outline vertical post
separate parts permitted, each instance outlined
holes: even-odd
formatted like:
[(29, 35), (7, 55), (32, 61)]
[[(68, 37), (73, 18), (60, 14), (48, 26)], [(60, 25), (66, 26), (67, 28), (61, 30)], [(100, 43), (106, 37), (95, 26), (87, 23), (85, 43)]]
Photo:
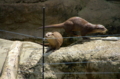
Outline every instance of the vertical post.
[(42, 63), (42, 79), (44, 79), (44, 61), (45, 63), (44, 58), (44, 42), (45, 38), (44, 40), (45, 30), (45, 7), (43, 7), (43, 50)]

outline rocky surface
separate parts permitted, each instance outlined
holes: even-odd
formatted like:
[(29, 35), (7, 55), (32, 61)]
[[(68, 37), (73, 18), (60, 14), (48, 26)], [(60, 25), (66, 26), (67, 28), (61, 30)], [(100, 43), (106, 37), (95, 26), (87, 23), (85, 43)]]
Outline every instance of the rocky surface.
[[(42, 35), (42, 31), (37, 28), (41, 26), (42, 26), (42, 9), (45, 5), (46, 9), (46, 24), (58, 23), (64, 21), (64, 20), (70, 18), (68, 17), (77, 15), (76, 9), (74, 8), (78, 8), (81, 7), (80, 3), (77, 2), (73, 0), (71, 0), (68, 2), (65, 0), (60, 0), (62, 1), (56, 0), (47, 0), (49, 1), (38, 3), (12, 3), (14, 4), (9, 3), (5, 4), (7, 3), (1, 3), (0, 6), (0, 22), (1, 26), (0, 29), (2, 29), (15, 32), (27, 34), (35, 36), (39, 36), (40, 37)], [(13, 34), (2, 32), (0, 36), (0, 37), (4, 38), (13, 39), (17, 39), (30, 38), (28, 37), (21, 36), (19, 35)], [(70, 11), (68, 11), (66, 10), (70, 8), (71, 7)], [(78, 1), (80, 0), (76, 0)], [(4, 37), (3, 35), (4, 33)], [(63, 17), (64, 16), (66, 17)], [(54, 17), (56, 18), (53, 18)]]
[[(58, 50), (54, 51), (51, 51), (47, 53), (45, 53), (45, 79), (85, 79), (120, 79), (120, 48), (119, 50), (120, 44), (120, 40), (116, 41), (110, 41), (104, 40), (106, 41), (100, 40), (92, 40), (88, 42), (84, 42), (81, 44), (76, 44), (72, 46), (62, 47)], [(23, 45), (21, 51), (19, 67), (20, 68), (18, 71), (18, 78), (16, 79), (40, 79), (42, 74), (42, 46), (38, 44), (31, 42), (26, 41), (22, 42)], [(2, 39), (0, 39), (0, 41), (2, 48), (3, 49), (10, 46), (14, 41), (10, 41)], [(3, 55), (2, 53), (4, 52), (0, 51), (1, 56)], [(45, 47), (45, 52), (47, 49), (47, 47)], [(115, 38), (117, 37), (112, 37)]]
[[(111, 34), (116, 33), (120, 33), (119, 30), (116, 30), (120, 28), (120, 14), (119, 16), (120, 12), (120, 11), (117, 10), (120, 9), (120, 1), (116, 1), (114, 0), (114, 2), (103, 0), (90, 0), (86, 7), (80, 11), (79, 11), (78, 15), (84, 18), (93, 23), (96, 23), (105, 25), (108, 29), (109, 30), (108, 33), (113, 33)], [(116, 2), (118, 3), (115, 3)]]
[(9, 51), (10, 45), (14, 42), (10, 41), (4, 39), (0, 39), (0, 71), (1, 73), (2, 69), (5, 59), (7, 55), (8, 49)]
[[(46, 25), (50, 24), (59, 23), (64, 21), (71, 17), (75, 16), (79, 16), (89, 21), (89, 22), (102, 24), (106, 26), (107, 27), (109, 31), (107, 32), (110, 34), (120, 33), (120, 14), (120, 3), (119, 1), (101, 0), (0, 0), (0, 30), (6, 30), (14, 32), (26, 34), (35, 36), (36, 37), (41, 37), (42, 35), (42, 30), (39, 30), (38, 27), (42, 26), (42, 7), (46, 7)], [(1, 38), (14, 39), (27, 39), (31, 37), (27, 37), (20, 35), (3, 32), (0, 31), (0, 36)], [(54, 30), (59, 31), (63, 34), (63, 30), (59, 29), (48, 29), (45, 31), (52, 31)]]
[[(42, 30), (37, 28), (41, 26), (42, 26), (42, 8), (46, 6), (46, 21), (46, 25), (50, 24), (59, 23), (64, 21), (71, 17), (75, 16), (79, 16), (86, 19), (87, 20), (92, 23), (97, 23), (105, 25), (108, 30), (108, 34), (120, 34), (120, 1), (118, 0), (113, 0), (115, 1), (109, 0), (0, 0), (0, 38), (13, 39), (32, 39), (37, 37), (41, 37), (42, 35)], [(120, 57), (119, 53), (120, 41), (116, 41), (116, 38), (113, 38), (113, 40), (109, 40), (109, 38), (105, 39), (103, 39), (104, 41), (100, 40), (96, 40), (87, 42), (83, 42), (82, 44), (78, 44), (78, 43), (72, 46), (64, 47), (62, 47), (58, 50), (54, 52), (52, 51), (48, 53), (45, 53), (45, 78), (50, 79), (50, 78), (67, 79), (67, 78), (72, 79), (120, 79)], [(22, 79), (26, 78), (31, 79), (40, 79), (42, 74), (42, 46), (38, 44), (31, 42), (25, 41), (27, 42), (23, 42), (22, 41), (23, 45), (21, 52), (20, 63), (20, 68), (18, 76), (18, 79)], [(4, 40), (5, 39), (0, 39), (0, 71), (1, 71), (10, 46), (14, 41)], [(55, 31), (53, 30), (59, 31), (63, 34), (64, 30), (58, 29), (46, 29), (46, 31)], [(13, 34), (13, 32), (25, 34), (34, 36), (35, 37), (26, 36), (18, 34)], [(2, 32), (4, 31), (2, 30), (8, 30), (6, 31)], [(47, 48), (45, 48), (46, 52)], [(12, 31), (10, 32), (7, 31)], [(115, 72), (113, 73), (110, 72)]]

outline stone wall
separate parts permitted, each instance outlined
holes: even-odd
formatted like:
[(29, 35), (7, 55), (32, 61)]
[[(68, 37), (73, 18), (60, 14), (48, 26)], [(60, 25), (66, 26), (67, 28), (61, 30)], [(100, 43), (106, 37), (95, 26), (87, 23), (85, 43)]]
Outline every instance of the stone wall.
[[(51, 24), (58, 23), (62, 22), (71, 17), (75, 16), (79, 16), (83, 18), (84, 18), (90, 22), (95, 23), (103, 24), (104, 25), (109, 29), (108, 33), (111, 34), (120, 33), (119, 27), (120, 25), (120, 3), (119, 1), (115, 1), (97, 0), (0, 0), (0, 29), (20, 33), (31, 35), (38, 37), (40, 37), (42, 36), (42, 32), (38, 27), (42, 26), (42, 7), (46, 7), (46, 25)], [(4, 32), (0, 32), (0, 38), (15, 39), (25, 39), (30, 37), (21, 36), (21, 35), (12, 34)], [(54, 29), (61, 32), (64, 32), (60, 29)], [(51, 31), (51, 29), (46, 30), (49, 31)]]

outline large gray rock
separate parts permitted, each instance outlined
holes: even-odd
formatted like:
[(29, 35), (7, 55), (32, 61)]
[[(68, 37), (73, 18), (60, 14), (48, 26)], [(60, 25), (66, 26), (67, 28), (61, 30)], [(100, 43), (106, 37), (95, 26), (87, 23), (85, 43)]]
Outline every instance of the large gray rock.
[(12, 44), (12, 41), (7, 40), (3, 39), (0, 39), (0, 73), (1, 73), (3, 66), (4, 63), (9, 49), (11, 44)]
[[(45, 53), (45, 66), (44, 64), (45, 70), (45, 74), (44, 72), (45, 78), (46, 79), (51, 79), (49, 78), (56, 79), (68, 79), (66, 78), (73, 79), (99, 79), (97, 78), (104, 79), (120, 79), (120, 56), (120, 48), (119, 50), (120, 44), (120, 40), (116, 41), (111, 41), (112, 38), (108, 38), (107, 37), (105, 41), (99, 40), (95, 40), (88, 42), (83, 42), (83, 44), (78, 44), (71, 46), (66, 47), (62, 47), (58, 50), (54, 51), (51, 51), (47, 53)], [(25, 41), (27, 42), (22, 42), (22, 45), (20, 58), (18, 74), (17, 79), (25, 79), (23, 78), (32, 79), (38, 79), (42, 78), (42, 46), (38, 44), (31, 42), (29, 42)], [(13, 41), (9, 41), (1, 39), (0, 40), (0, 41), (2, 48), (0, 48), (0, 50), (5, 48), (7, 47), (9, 48)], [(2, 59), (4, 58), (5, 59), (4, 55), (2, 51), (0, 51), (1, 57), (0, 62), (1, 62), (5, 61)], [(46, 46), (45, 48), (45, 52), (46, 52), (47, 48)], [(108, 39), (110, 40), (108, 41), (107, 41)], [(3, 55), (3, 58), (2, 57)]]
[[(77, 44), (72, 46), (64, 47), (63, 47), (58, 50), (54, 52), (50, 51), (52, 52), (45, 53), (45, 78), (47, 79), (51, 78), (60, 79), (65, 79), (69, 78), (74, 79), (78, 78), (79, 79), (98, 79), (98, 77), (101, 79), (119, 79), (120, 77), (120, 68), (119, 70), (120, 64), (120, 53), (119, 55), (120, 48), (119, 50), (120, 45), (120, 41), (108, 41), (96, 40), (98, 41), (85, 42), (82, 44)], [(41, 73), (42, 69), (42, 47), (33, 43), (28, 43), (24, 42), (21, 57), (20, 66), (22, 73), (22, 77), (25, 77), (25, 75), (28, 75), (27, 78), (32, 79), (37, 79), (41, 78), (42, 72)]]

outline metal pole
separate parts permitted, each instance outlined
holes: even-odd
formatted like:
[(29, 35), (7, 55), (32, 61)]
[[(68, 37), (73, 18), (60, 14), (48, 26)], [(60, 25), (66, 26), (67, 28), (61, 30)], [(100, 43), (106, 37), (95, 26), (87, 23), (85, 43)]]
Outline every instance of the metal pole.
[(42, 63), (42, 79), (44, 79), (44, 61), (45, 63), (44, 58), (44, 42), (45, 38), (44, 40), (45, 30), (45, 26), (44, 28), (45, 24), (45, 7), (43, 7), (43, 50)]

